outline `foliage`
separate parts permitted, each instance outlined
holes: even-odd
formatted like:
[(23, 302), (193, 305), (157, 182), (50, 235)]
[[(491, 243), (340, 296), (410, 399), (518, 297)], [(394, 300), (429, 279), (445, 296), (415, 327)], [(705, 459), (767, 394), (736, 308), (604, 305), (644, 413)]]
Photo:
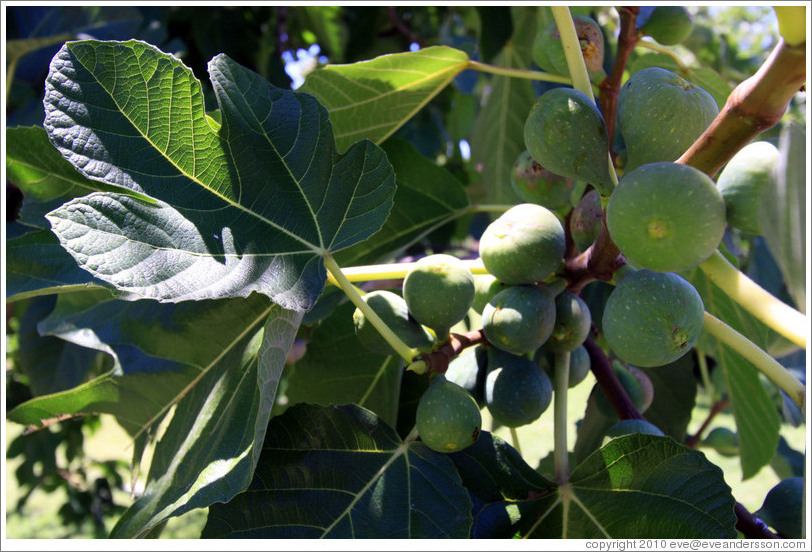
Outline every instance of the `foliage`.
[[(14, 8), (8, 50), (7, 175), (11, 192), (6, 230), (9, 343), (7, 420), (29, 427), (8, 448), (7, 457), (23, 457), (15, 477), (28, 490), (65, 488), (71, 500), (60, 511), (66, 525), (92, 517), (100, 537), (158, 537), (169, 519), (208, 507), (203, 538), (512, 538), (728, 538), (765, 535), (766, 527), (740, 508), (725, 476), (697, 447), (716, 447), (703, 434), (717, 411), (731, 408), (737, 424), (735, 448), (746, 479), (771, 465), (787, 483), (766, 500), (760, 514), (780, 533), (798, 537), (797, 455), (782, 437), (782, 423), (803, 423), (806, 336), (804, 105), (794, 96), (798, 83), (755, 78), (753, 95), (730, 93), (764, 63), (731, 22), (753, 12), (676, 12), (695, 29), (681, 44), (666, 47), (645, 37), (636, 8), (452, 7), (186, 7)], [(702, 92), (709, 111), (747, 101), (749, 133), (707, 121), (681, 132), (685, 117), (647, 118), (644, 143), (660, 140), (678, 148), (657, 161), (671, 171), (696, 165), (690, 146), (702, 130), (728, 149), (702, 151), (720, 166), (755, 137), (772, 139), (781, 154), (760, 193), (761, 236), (743, 231), (719, 216), (713, 234), (679, 238), (703, 243), (701, 255), (655, 251), (651, 263), (670, 262), (656, 277), (679, 282), (681, 294), (645, 288), (629, 299), (646, 306), (632, 335), (611, 294), (644, 274), (604, 224), (573, 238), (572, 209), (593, 189), (601, 193), (593, 210), (604, 210), (624, 176), (631, 117), (614, 125), (628, 80), (651, 66)], [(134, 443), (130, 464), (145, 487), (127, 509), (111, 500), (109, 488), (124, 488), (123, 463), (94, 463), (81, 446), (100, 413), (113, 416)], [(519, 206), (511, 166), (528, 153), (550, 177), (555, 205)], [(513, 427), (533, 423), (549, 405), (555, 414), (553, 458), (531, 467), (523, 456)], [(573, 444), (567, 445), (567, 392), (574, 355), (589, 365), (596, 381)], [(281, 60), (317, 43), (322, 50), (300, 90), (292, 90)], [(603, 67), (588, 67), (572, 16), (602, 27)], [(669, 191), (681, 233), (705, 232), (695, 207)], [(540, 32), (557, 36), (556, 63), (540, 70), (531, 51)], [(718, 407), (696, 435), (686, 432), (700, 392)], [(630, 398), (612, 365), (638, 374), (645, 413)], [(481, 415), (512, 428), (512, 445), (479, 425)], [(788, 65), (801, 51), (765, 34)], [(570, 297), (581, 317), (564, 326), (562, 300)], [(640, 99), (655, 112), (675, 107), (660, 96)], [(483, 300), (476, 278), (512, 274), (490, 286)], [(789, 484), (795, 497), (788, 513), (775, 505)], [(453, 381), (442, 376), (455, 360), (469, 372)], [(715, 171), (692, 168), (715, 193)], [(783, 94), (785, 119), (767, 124)], [(647, 216), (636, 199), (628, 227)], [(147, 475), (136, 472), (147, 449), (153, 452)], [(646, 222), (649, 241), (670, 230)], [(673, 321), (691, 313), (690, 337)], [(618, 347), (613, 331), (620, 324), (628, 346)], [(630, 349), (657, 360), (637, 362), (625, 352)], [(384, 297), (385, 314), (368, 299)], [(617, 426), (618, 419), (651, 422)], [(641, 175), (641, 194), (653, 193)], [(92, 480), (89, 464), (105, 475)], [(108, 536), (102, 520), (116, 522)]]

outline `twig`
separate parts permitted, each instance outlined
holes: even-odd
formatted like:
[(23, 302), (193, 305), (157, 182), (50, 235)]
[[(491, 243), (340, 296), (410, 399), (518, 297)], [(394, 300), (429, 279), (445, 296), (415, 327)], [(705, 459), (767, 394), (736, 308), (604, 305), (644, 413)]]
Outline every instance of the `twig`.
[(687, 438), (686, 437), (685, 445), (694, 449), (701, 439), (704, 432), (716, 416), (718, 414), (724, 411), (730, 404), (730, 398), (725, 398), (714, 402), (707, 417), (695, 434)]
[(616, 109), (623, 75), (629, 57), (639, 39), (639, 34), (636, 27), (636, 20), (639, 10), (639, 6), (626, 6), (619, 8), (621, 27), (618, 39), (618, 47), (612, 71), (599, 85), (600, 93), (599, 101), (607, 128), (609, 143), (613, 143)]
[(735, 514), (737, 518), (736, 529), (740, 531), (746, 538), (767, 539), (776, 539), (781, 538), (769, 530), (765, 522), (751, 513), (740, 503), (736, 502), (734, 509)]
[(577, 294), (587, 284), (596, 280), (610, 281), (613, 275), (621, 266), (625, 265), (626, 261), (619, 249), (612, 240), (609, 234), (604, 213), (601, 227), (594, 243), (579, 255), (566, 261), (565, 268), (566, 276), (569, 282), (568, 289)]
[(601, 390), (607, 397), (615, 411), (621, 420), (632, 419), (645, 420), (626, 392), (613, 370), (609, 360), (602, 349), (596, 344), (592, 338), (588, 337), (584, 343), (586, 349), (590, 357), (591, 369)]
[(450, 362), (466, 348), (487, 342), (482, 330), (474, 330), (462, 334), (450, 333), (448, 340), (440, 346), (437, 350), (419, 355), (416, 360), (425, 362), (429, 372), (441, 373), (445, 373)]

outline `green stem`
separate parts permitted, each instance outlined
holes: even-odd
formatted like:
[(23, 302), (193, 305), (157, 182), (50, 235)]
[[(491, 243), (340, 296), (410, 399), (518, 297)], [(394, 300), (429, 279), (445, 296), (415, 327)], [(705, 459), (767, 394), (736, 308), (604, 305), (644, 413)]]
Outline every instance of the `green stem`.
[[(568, 6), (550, 6), (551, 10), (559, 32), (572, 82), (573, 88), (583, 93), (595, 103), (592, 86), (583, 56), (580, 43)], [(607, 160), (610, 176), (614, 185), (618, 185), (618, 181), (610, 150), (607, 154)]]
[(731, 298), (757, 318), (795, 344), (805, 349), (806, 345), (807, 320), (805, 315), (787, 305), (762, 288), (733, 265), (717, 250), (711, 257), (699, 266), (709, 279), (724, 291)]
[(469, 60), (467, 68), (482, 72), (511, 77), (551, 82), (565, 84), (569, 84), (572, 82), (570, 78), (563, 76), (551, 74), (546, 72), (496, 66), (480, 62)]
[(413, 349), (403, 342), (369, 306), (363, 299), (356, 289), (344, 274), (339, 266), (331, 255), (327, 254), (324, 258), (325, 267), (338, 285), (345, 293), (350, 300), (364, 315), (380, 334), (409, 365), (420, 352)]
[(797, 379), (783, 366), (746, 337), (719, 319), (709, 313), (705, 312), (703, 329), (715, 337), (721, 342), (729, 346), (739, 354), (754, 365), (766, 376), (789, 395), (792, 400), (805, 412), (805, 386)]
[(554, 376), (554, 461), (556, 478), (559, 485), (563, 485), (568, 482), (570, 474), (567, 438), (567, 399), (569, 384), (570, 352), (555, 353)]
[(657, 43), (646, 40), (641, 40), (636, 43), (636, 46), (642, 47), (656, 52), (664, 54), (672, 58), (677, 65), (680, 72), (690, 74), (690, 68), (684, 64), (678, 55), (670, 49)]
[(704, 353), (697, 351), (697, 360), (703, 384), (710, 400), (712, 401), (714, 397), (714, 387), (711, 380), (706, 357)]
[[(342, 273), (349, 282), (360, 282), (380, 280), (401, 279), (416, 265), (416, 262), (408, 262), (406, 263), (395, 263), (349, 267), (342, 269)], [(473, 274), (478, 275), (488, 274), (480, 258), (472, 260), (462, 260), (462, 263), (470, 269)], [(337, 283), (330, 280), (330, 283)]]
[(517, 431), (513, 426), (509, 428), (512, 444), (514, 449), (518, 452), (520, 456), (522, 456), (522, 452), (520, 447), (520, 443)]

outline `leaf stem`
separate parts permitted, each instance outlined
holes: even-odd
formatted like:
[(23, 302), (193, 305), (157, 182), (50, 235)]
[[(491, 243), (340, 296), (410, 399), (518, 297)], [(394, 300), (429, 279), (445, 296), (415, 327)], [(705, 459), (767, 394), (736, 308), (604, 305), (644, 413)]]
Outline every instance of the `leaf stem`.
[(673, 50), (652, 41), (644, 40), (639, 40), (635, 45), (641, 47), (669, 56), (677, 65), (680, 72), (686, 74), (690, 74), (691, 70), (690, 69)]
[(515, 427), (511, 427), (509, 428), (512, 444), (514, 449), (518, 452), (521, 457), (522, 455), (522, 450), (521, 452), (519, 437)]
[(787, 305), (762, 288), (733, 265), (717, 250), (711, 257), (698, 267), (717, 285), (734, 300), (757, 318), (798, 346), (806, 348), (807, 319), (805, 315)]
[[(350, 282), (361, 282), (378, 280), (401, 279), (416, 265), (416, 262), (406, 262), (404, 263), (395, 263), (349, 267), (342, 269), (343, 276)], [(480, 258), (469, 260), (462, 260), (462, 263), (470, 269), (473, 274), (483, 275), (488, 274)], [(338, 284), (335, 278), (328, 276), (328, 282)]]
[(325, 266), (329, 273), (351, 301), (364, 315), (380, 334), (407, 363), (411, 363), (418, 354), (417, 350), (413, 349), (403, 342), (369, 306), (363, 299), (356, 289), (344, 274), (332, 255), (327, 254), (323, 257)]
[(711, 400), (715, 397), (715, 392), (713, 384), (710, 377), (706, 355), (702, 351), (697, 351), (697, 362), (705, 391)]
[(565, 84), (571, 84), (571, 79), (567, 77), (544, 72), (523, 69), (504, 67), (493, 65), (471, 60), (469, 60), (466, 68), (488, 73), (503, 76), (543, 81)]
[(569, 481), (570, 473), (567, 438), (567, 398), (569, 385), (570, 357), (570, 352), (555, 353), (554, 370), (554, 463), (557, 484), (564, 485)]
[(805, 412), (805, 386), (797, 379), (783, 366), (746, 337), (719, 319), (709, 313), (705, 312), (703, 329), (715, 337), (721, 342), (729, 346), (739, 354), (754, 365), (766, 376), (789, 395), (792, 400)]

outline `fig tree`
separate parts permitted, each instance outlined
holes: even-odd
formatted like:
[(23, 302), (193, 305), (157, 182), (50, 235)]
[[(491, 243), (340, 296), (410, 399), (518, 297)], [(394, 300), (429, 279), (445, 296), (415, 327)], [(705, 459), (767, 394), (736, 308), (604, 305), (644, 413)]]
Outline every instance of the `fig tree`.
[(504, 350), (517, 354), (523, 354), (533, 352), (548, 340), (555, 324), (555, 299), (546, 287), (530, 285), (517, 285), (505, 289), (498, 293), (485, 307), (482, 314), (482, 325), (485, 336), (490, 343)]
[(449, 382), (441, 375), (437, 375), (419, 401), (416, 412), (416, 424), (419, 436), (426, 445), (435, 451), (447, 453), (461, 450), (475, 444), (481, 429), (481, 413), (474, 399), (459, 385)]
[(691, 35), (694, 24), (694, 18), (685, 6), (668, 6), (662, 5), (654, 7), (642, 7), (638, 16), (638, 22), (642, 21), (640, 28), (641, 32), (663, 45), (678, 45)]
[(588, 182), (604, 195), (609, 195), (614, 187), (608, 164), (609, 148), (608, 135), (604, 119), (594, 101), (581, 92), (570, 88), (554, 88), (541, 95), (532, 108), (525, 122), (524, 131), (525, 145), (531, 156), (547, 169), (558, 175)]
[(759, 210), (763, 195), (773, 177), (773, 171), (780, 156), (779, 150), (768, 141), (759, 141), (747, 145), (734, 155), (721, 172), (717, 180), (717, 185), (725, 202), (727, 210), (727, 220), (730, 225), (753, 234), (761, 234), (762, 230)]
[(488, 272), (505, 284), (528, 284), (543, 280), (555, 272), (562, 264), (566, 245), (563, 227), (558, 218), (548, 208), (528, 202), (511, 207), (486, 228), (479, 241), (479, 253), (483, 263)]
[(516, 355), (490, 347), (488, 353), (488, 371), (485, 384), (485, 400), (488, 410), (496, 422), (508, 427), (517, 427), (531, 423), (539, 418), (552, 402), (552, 382), (539, 366), (524, 356)]
[(568, 204), (575, 181), (571, 178), (562, 177), (553, 173), (546, 169), (531, 156), (529, 152), (525, 150), (517, 158), (511, 170), (510, 181), (513, 191), (522, 202), (535, 203), (552, 209), (563, 206)]
[(554, 352), (562, 352), (571, 351), (583, 344), (591, 328), (591, 316), (588, 306), (581, 298), (569, 291), (565, 291), (556, 296), (555, 302), (556, 309), (555, 318), (555, 325), (545, 347)]
[(468, 312), (472, 305), (475, 291), (473, 276), (469, 268), (454, 256), (443, 254), (434, 254), (420, 259), (406, 275), (402, 286), (404, 298), (410, 314), (420, 323), (435, 330), (438, 337), (445, 336), (453, 325), (460, 321)]
[(606, 212), (607, 227), (614, 242), (633, 265), (663, 272), (674, 272), (691, 269), (703, 262), (715, 251), (724, 234), (726, 224), (725, 203), (715, 184), (706, 174), (690, 166), (668, 162), (645, 164), (626, 174), (622, 179), (609, 200)]
[(704, 318), (704, 304), (699, 294), (691, 284), (677, 274), (656, 272), (642, 269), (625, 276), (610, 294), (605, 306), (602, 318), (602, 329), (609, 345), (619, 358), (630, 364), (641, 367), (661, 366), (674, 361), (689, 351), (701, 334)]
[(626, 173), (644, 164), (665, 161), (675, 161), (687, 150), (710, 124), (719, 112), (718, 104), (708, 92), (677, 74), (659, 67), (647, 67), (633, 74), (622, 87), (618, 98), (617, 115), (617, 125), (625, 143), (628, 157), (624, 169)]
[[(409, 314), (407, 305), (403, 298), (393, 292), (384, 290), (376, 290), (363, 296), (364, 300), (389, 328), (409, 346), (415, 348), (430, 348), (432, 344), (432, 339), (429, 333), (413, 318)], [(395, 355), (395, 351), (368, 320), (361, 310), (356, 308), (353, 317), (356, 335), (364, 347), (373, 352), (384, 355)]]

